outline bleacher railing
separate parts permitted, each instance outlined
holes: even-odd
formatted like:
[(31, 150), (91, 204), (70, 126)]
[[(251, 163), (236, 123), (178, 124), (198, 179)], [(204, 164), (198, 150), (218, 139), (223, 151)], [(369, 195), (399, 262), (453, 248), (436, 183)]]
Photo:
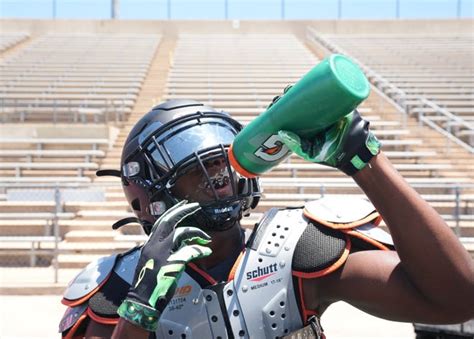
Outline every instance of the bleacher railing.
[[(58, 256), (69, 251), (60, 248), (59, 243), (63, 240), (61, 236), (59, 221), (64, 212), (64, 204), (71, 201), (79, 201), (83, 200), (88, 201), (105, 201), (105, 188), (86, 185), (82, 185), (79, 183), (68, 183), (36, 184), (34, 187), (23, 184), (10, 184), (0, 183), (0, 192), (12, 197), (16, 201), (24, 201), (53, 202), (54, 206), (51, 219), (52, 229), (49, 229), (48, 233), (41, 236), (0, 236), (0, 242), (9, 242), (14, 241), (18, 242), (25, 241), (31, 244), (31, 248), (27, 251), (30, 256), (30, 266), (35, 268), (37, 260), (37, 249), (34, 244), (49, 243), (53, 243), (53, 248), (49, 251), (52, 258), (51, 263), (54, 273), (53, 282), (58, 283), (59, 279), (59, 265)], [(46, 248), (41, 250), (45, 252)]]
[[(15, 98), (7, 99), (2, 95), (0, 98), (0, 123), (17, 122), (24, 122), (31, 118), (35, 118), (37, 115), (44, 116), (35, 112), (35, 109), (42, 108), (49, 108), (47, 115), (51, 116), (48, 120), (54, 123), (64, 122), (81, 123), (86, 123), (90, 122), (97, 123), (101, 122), (118, 124), (124, 121), (127, 111), (127, 107), (132, 105), (125, 99), (115, 99), (91, 100), (83, 99), (81, 104), (75, 99), (45, 99), (37, 98), (33, 102)], [(5, 93), (3, 91), (0, 95)]]
[[(74, 189), (81, 190), (85, 190), (90, 189), (94, 197), (101, 192), (105, 192), (108, 187), (116, 187), (120, 185), (119, 183), (103, 183), (97, 184), (75, 183), (48, 183), (31, 185), (26, 183), (0, 183), (0, 193), (6, 194), (11, 190), (23, 190), (28, 193), (28, 189), (33, 190), (42, 191), (48, 201), (53, 200), (55, 204), (52, 233), (51, 235), (45, 235), (44, 237), (48, 242), (54, 236), (54, 248), (51, 250), (52, 260), (51, 264), (54, 271), (53, 282), (58, 283), (58, 272), (60, 269), (58, 263), (58, 254), (67, 254), (68, 250), (61, 249), (59, 244), (62, 240), (59, 223), (61, 213), (63, 213), (63, 206), (67, 197)], [(462, 214), (462, 209), (468, 206), (472, 203), (472, 198), (463, 193), (470, 192), (474, 189), (474, 184), (464, 183), (412, 183), (411, 186), (416, 189), (441, 189), (448, 193), (447, 200), (442, 200), (454, 203), (451, 214), (443, 215), (454, 222), (453, 230), (463, 243), (472, 243), (474, 239), (469, 237), (462, 237), (461, 227), (460, 223), (464, 220), (470, 220), (471, 215)], [(350, 188), (357, 187), (356, 183), (350, 180), (342, 182), (341, 181), (327, 182), (318, 184), (320, 197), (325, 196), (330, 188), (339, 187)], [(8, 241), (9, 236), (0, 236), (0, 242), (3, 240)], [(28, 236), (18, 236), (17, 239), (24, 237), (25, 241), (30, 241)], [(305, 187), (300, 187), (300, 193), (304, 194)], [(30, 254), (34, 256), (34, 249)], [(145, 238), (140, 235), (140, 239)]]
[[(472, 135), (474, 135), (474, 126), (465, 120), (453, 114), (446, 109), (427, 99), (422, 97), (419, 98), (420, 106), (416, 111), (418, 115), (418, 120), (421, 126), (424, 124), (444, 135), (448, 139), (469, 151), (470, 153), (474, 153), (474, 147), (458, 138), (454, 132), (459, 130), (468, 131)], [(446, 124), (440, 126), (433, 121), (432, 117), (438, 117), (445, 118)], [(424, 113), (426, 113), (425, 108), (431, 108), (429, 116)], [(451, 143), (447, 142), (446, 146), (448, 152), (450, 147)]]
[[(395, 103), (398, 109), (403, 111), (402, 120), (403, 126), (405, 129), (407, 117), (411, 114), (417, 113), (417, 117), (421, 125), (425, 125), (442, 134), (446, 139), (446, 148), (449, 150), (451, 142), (455, 143), (466, 150), (470, 153), (474, 153), (474, 147), (468, 143), (465, 142), (455, 133), (461, 129), (470, 135), (474, 135), (474, 126), (460, 117), (453, 114), (446, 109), (420, 95), (415, 98), (419, 101), (419, 106), (408, 105), (406, 101), (407, 96), (405, 92), (391, 83), (365, 64), (336, 44), (326, 39), (312, 27), (307, 27), (306, 36), (310, 42), (317, 42), (332, 52), (348, 55), (359, 65), (373, 85), (377, 88)], [(438, 124), (434, 121), (439, 117), (445, 118), (445, 123)], [(429, 108), (431, 114), (427, 115), (427, 108)]]

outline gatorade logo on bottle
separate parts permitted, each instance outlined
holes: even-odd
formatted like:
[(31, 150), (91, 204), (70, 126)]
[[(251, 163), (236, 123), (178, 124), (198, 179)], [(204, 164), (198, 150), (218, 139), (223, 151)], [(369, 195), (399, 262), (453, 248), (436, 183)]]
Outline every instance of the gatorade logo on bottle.
[(287, 146), (283, 144), (283, 142), (279, 139), (278, 135), (272, 135), (266, 139), (264, 143), (254, 152), (254, 155), (266, 161), (271, 162), (276, 161), (287, 155), (290, 152)]

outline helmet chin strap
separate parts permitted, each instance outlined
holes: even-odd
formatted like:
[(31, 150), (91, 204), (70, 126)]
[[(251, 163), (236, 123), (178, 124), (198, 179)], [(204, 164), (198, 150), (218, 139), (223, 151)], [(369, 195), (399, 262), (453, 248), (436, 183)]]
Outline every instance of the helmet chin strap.
[(242, 210), (239, 206), (241, 202), (235, 202), (230, 204), (222, 205), (222, 207), (210, 206), (204, 206), (198, 211), (191, 216), (185, 219), (182, 223), (184, 225), (193, 225), (205, 231), (211, 231), (216, 232), (225, 231), (233, 227), (240, 219)]

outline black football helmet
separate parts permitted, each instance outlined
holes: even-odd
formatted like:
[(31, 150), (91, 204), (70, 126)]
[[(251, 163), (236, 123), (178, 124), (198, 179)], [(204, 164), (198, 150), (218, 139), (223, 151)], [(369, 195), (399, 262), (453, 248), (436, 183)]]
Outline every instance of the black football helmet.
[[(192, 171), (200, 170), (203, 182), (191, 189), (202, 189), (208, 191), (210, 199), (199, 201), (202, 210), (193, 215), (192, 220), (186, 220), (191, 225), (195, 225), (205, 230), (227, 230), (257, 205), (261, 194), (258, 179), (241, 178), (231, 167), (228, 159), (227, 150), (242, 126), (226, 113), (217, 111), (213, 108), (192, 100), (170, 100), (155, 107), (138, 121), (129, 134), (122, 151), (120, 176), (125, 195), (138, 220), (148, 235), (154, 223), (166, 210), (184, 198), (176, 195), (173, 188), (178, 180)], [(223, 160), (223, 168), (217, 173), (209, 174), (206, 164), (217, 159)], [(225, 184), (229, 193), (223, 198), (218, 192)]]

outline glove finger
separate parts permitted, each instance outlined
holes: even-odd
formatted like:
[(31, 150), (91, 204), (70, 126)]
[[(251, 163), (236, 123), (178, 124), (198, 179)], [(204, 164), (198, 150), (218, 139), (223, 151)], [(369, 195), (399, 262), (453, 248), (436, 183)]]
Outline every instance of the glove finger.
[(151, 234), (152, 233), (153, 233), (163, 221), (167, 216), (175, 210), (184, 205), (187, 203), (187, 200), (183, 200), (174, 205), (172, 207), (165, 211), (165, 213), (160, 216), (155, 222), (152, 228)]
[(296, 153), (301, 152), (302, 152), (301, 145), (301, 138), (296, 134), (292, 132), (284, 130), (280, 130), (279, 132), (278, 130), (278, 135), (282, 142), (291, 150)]
[(177, 282), (185, 268), (184, 263), (173, 263), (162, 266), (156, 277), (156, 281), (157, 283), (148, 301), (151, 305), (161, 311), (164, 309), (174, 293), (177, 285)]
[(164, 237), (171, 233), (178, 223), (190, 215), (194, 214), (196, 212), (201, 208), (199, 203), (191, 203), (187, 204), (185, 200), (185, 202), (180, 202), (177, 207), (173, 206), (173, 208), (168, 211), (161, 217), (159, 222), (155, 226), (159, 233)]
[(175, 261), (188, 263), (194, 260), (203, 258), (208, 256), (212, 254), (212, 250), (208, 247), (194, 244), (195, 245), (190, 245), (181, 247), (178, 251), (172, 254), (167, 260), (169, 262), (175, 262)]
[(280, 130), (279, 132), (278, 130), (278, 135), (282, 141), (292, 152), (306, 160), (311, 161), (313, 161), (309, 154), (304, 151), (302, 147), (302, 141), (300, 137), (296, 134), (292, 132), (284, 130)]
[(176, 230), (173, 236), (173, 241), (175, 250), (183, 246), (193, 242), (197, 243), (201, 245), (205, 245), (211, 242), (211, 237), (206, 233), (200, 229), (195, 227), (180, 227), (176, 229)]

